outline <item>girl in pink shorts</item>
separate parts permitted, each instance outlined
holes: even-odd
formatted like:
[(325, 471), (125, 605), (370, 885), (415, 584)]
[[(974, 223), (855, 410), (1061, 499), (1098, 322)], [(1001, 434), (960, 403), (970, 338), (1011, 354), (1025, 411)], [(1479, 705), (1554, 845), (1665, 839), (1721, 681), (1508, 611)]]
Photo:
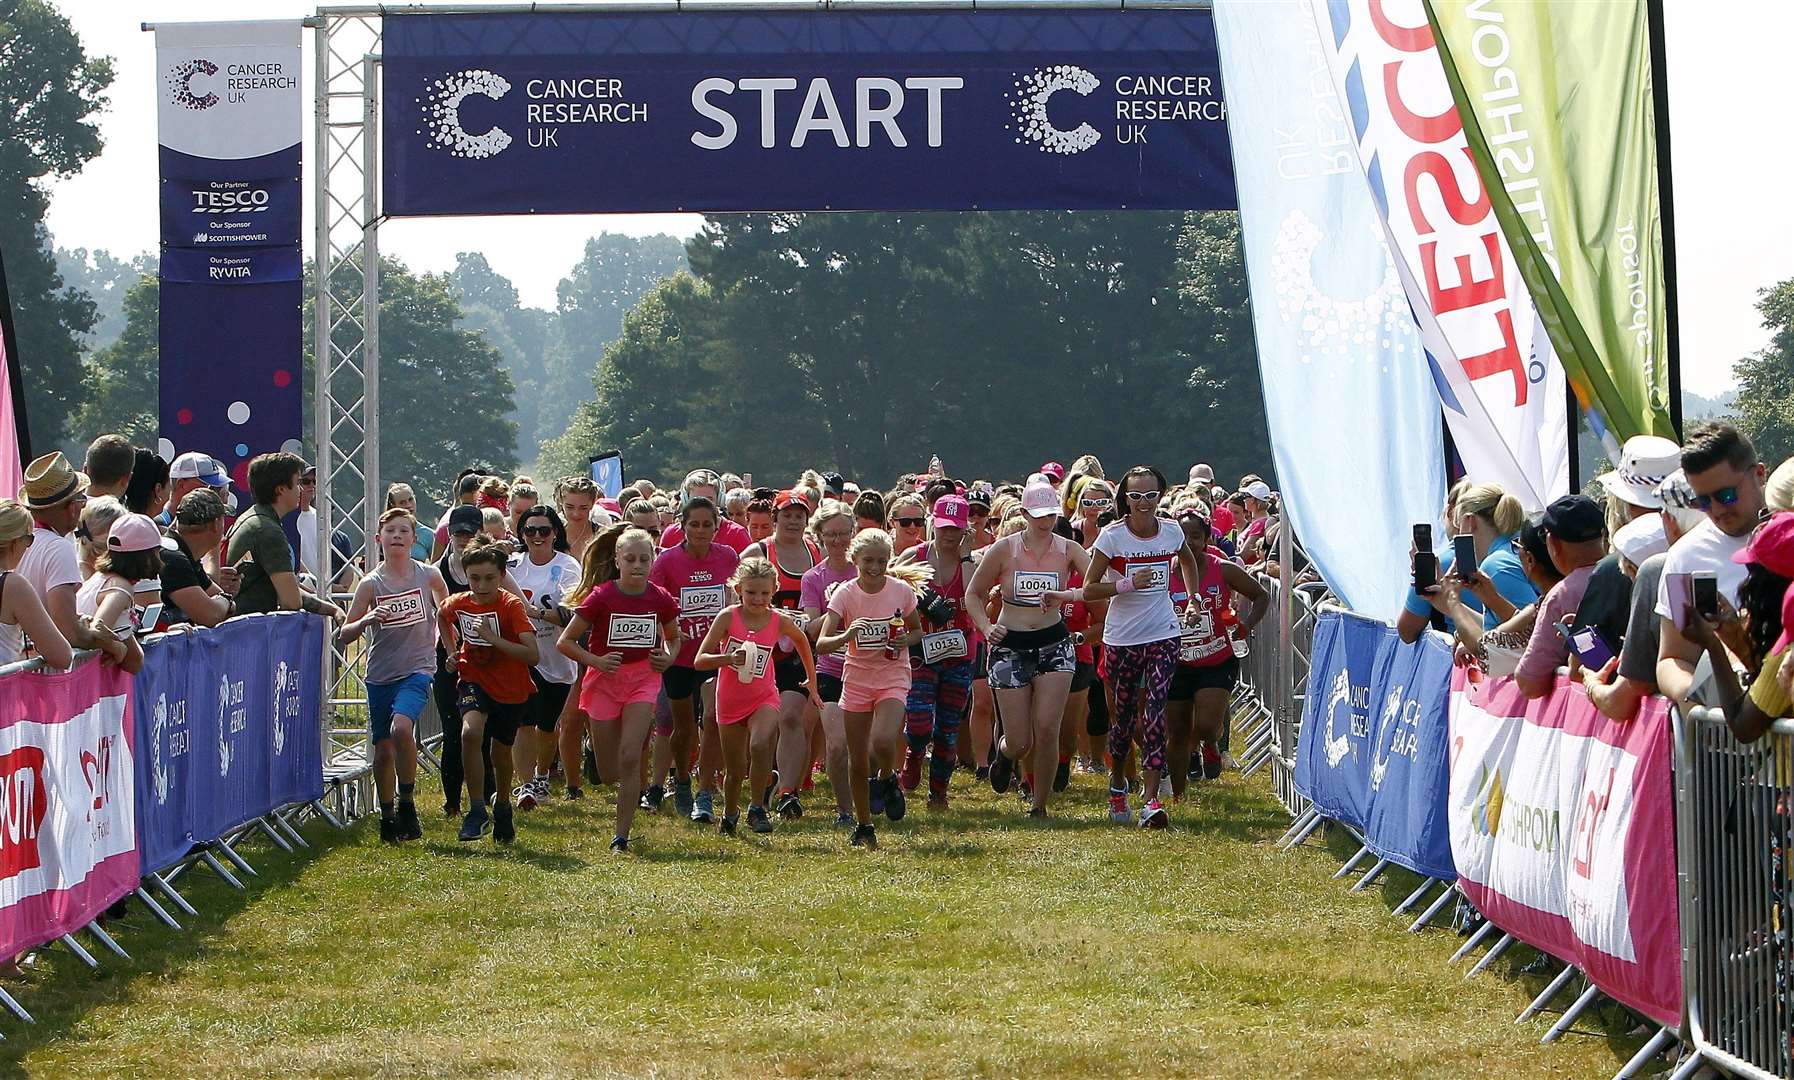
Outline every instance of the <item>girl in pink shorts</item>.
[(729, 580), (741, 602), (726, 608), (716, 617), (693, 662), (697, 670), (731, 669), (721, 672), (716, 681), (716, 713), (725, 769), (725, 811), (719, 831), (730, 835), (736, 831), (741, 784), (747, 772), (753, 801), (748, 810), (749, 827), (758, 834), (774, 831), (763, 799), (771, 787), (772, 757), (770, 735), (779, 723), (780, 695), (773, 668), (773, 655), (781, 637), (791, 640), (804, 667), (810, 701), (820, 709), (820, 700), (816, 693), (814, 661), (807, 639), (794, 619), (770, 606), (780, 578), (774, 565), (764, 557), (752, 556), (741, 561)]
[(844, 714), (856, 824), (852, 844), (875, 849), (876, 837), (870, 821), (870, 786), (878, 784), (884, 797), (884, 811), (893, 822), (905, 816), (904, 798), (895, 771), (900, 763), (900, 736), (910, 681), (909, 646), (921, 641), (916, 589), (932, 575), (926, 563), (891, 568), (892, 540), (882, 529), (866, 529), (855, 536), (847, 554), (858, 575), (834, 589), (817, 642), (818, 651), (830, 653), (847, 648), (840, 705)]

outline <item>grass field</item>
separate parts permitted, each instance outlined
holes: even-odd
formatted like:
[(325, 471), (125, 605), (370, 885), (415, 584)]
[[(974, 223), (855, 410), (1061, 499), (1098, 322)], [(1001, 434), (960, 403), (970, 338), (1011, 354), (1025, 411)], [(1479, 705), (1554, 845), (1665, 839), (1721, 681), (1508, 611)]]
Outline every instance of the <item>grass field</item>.
[(1162, 835), (1108, 825), (1098, 779), (1078, 777), (1058, 819), (1037, 825), (960, 773), (952, 812), (880, 827), (881, 851), (852, 851), (814, 798), (810, 815), (768, 837), (725, 838), (673, 818), (638, 818), (635, 856), (608, 856), (609, 807), (591, 797), (519, 816), (517, 845), (459, 844), (440, 815), (425, 816), (426, 840), (397, 849), (379, 845), (370, 821), (340, 835), (318, 822), (306, 827), (318, 850), (292, 857), (253, 843), (246, 853), (262, 874), (240, 895), (198, 870), (183, 881), (202, 916), (176, 934), (135, 909), (112, 929), (135, 958), (90, 975), (59, 949), (7, 984), (38, 1017), (38, 1025), (5, 1024), (0, 1068), (44, 1076), (875, 1076), (1608, 1077), (1638, 1043), (1598, 1029), (1624, 1023), (1613, 1013), (1551, 1047), (1537, 1044), (1545, 1023), (1512, 1023), (1541, 982), (1514, 971), (1529, 955), (1518, 949), (1473, 982), (1445, 963), (1460, 940), (1446, 930), (1409, 936), (1389, 911), (1414, 884), (1405, 874), (1357, 896), (1327, 877), (1339, 865), (1342, 841), (1279, 854), (1272, 843), (1288, 822), (1261, 778), (1207, 784)]

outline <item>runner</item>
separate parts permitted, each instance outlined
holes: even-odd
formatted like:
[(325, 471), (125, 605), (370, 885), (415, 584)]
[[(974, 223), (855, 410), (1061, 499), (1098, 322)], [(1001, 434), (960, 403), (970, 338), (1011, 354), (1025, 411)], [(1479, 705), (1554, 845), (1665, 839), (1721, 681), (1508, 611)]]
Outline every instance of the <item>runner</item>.
[(483, 769), (464, 769), (470, 805), (458, 836), (461, 841), (477, 841), (491, 825), (495, 841), (508, 843), (515, 838), (510, 791), (513, 774), (512, 746), (519, 726), (524, 721), (533, 686), (528, 668), (539, 660), (537, 641), (522, 600), (502, 587), (506, 574), (506, 550), (502, 545), (475, 540), (459, 556), (470, 590), (450, 597), (437, 608), (441, 638), (455, 649), (457, 677), (456, 707), (461, 723), (461, 761), (478, 761), (484, 737), (489, 734), (498, 801), (488, 816)]
[(345, 623), (337, 633), (338, 646), (345, 647), (372, 627), (375, 635), (368, 650), (365, 676), (370, 738), (375, 750), (374, 771), (380, 809), (380, 838), (387, 842), (421, 839), (422, 833), (415, 805), (417, 750), (415, 726), (431, 694), (438, 642), (437, 610), (450, 596), (438, 569), (416, 560), (417, 523), (409, 509), (394, 507), (382, 513), (378, 532), (384, 561), (358, 584)]
[[(1108, 722), (1106, 692), (1098, 676), (1097, 665), (1108, 601), (1072, 601), (1065, 606), (1066, 626), (1078, 637), (1075, 669), (1060, 730), (1060, 758), (1053, 785), (1055, 791), (1063, 791), (1069, 783), (1073, 755), (1078, 756), (1081, 773), (1107, 772), (1103, 762)], [(1071, 500), (1076, 517), (1069, 533), (1087, 553), (1106, 517), (1113, 517), (1113, 492), (1107, 481), (1087, 474), (1069, 485), (1078, 490)], [(1074, 572), (1068, 586), (1074, 589), (1085, 584), (1082, 573)]]
[[(985, 596), (994, 584), (1001, 588), (1001, 608), (994, 624), (983, 605), (970, 608), (974, 623), (990, 644), (990, 683), (996, 695), (996, 730), (988, 781), (997, 793), (1007, 792), (1018, 760), (1032, 777), (1046, 776), (1057, 758), (1060, 726), (1076, 666), (1075, 646), (1064, 620), (1062, 601), (1048, 596), (1081, 600), (1083, 595), (1067, 588), (1071, 574), (1084, 572), (1090, 559), (1078, 545), (1054, 534), (1060, 498), (1043, 476), (1026, 485), (1021, 502), (1026, 527), (995, 542), (981, 560), (968, 590), (972, 596)], [(1050, 784), (1032, 783), (1030, 817), (1045, 818)]]
[(874, 528), (883, 530), (886, 524), (886, 514), (884, 500), (877, 491), (867, 490), (858, 495), (852, 505), (857, 531)]
[[(748, 809), (748, 825), (754, 832), (764, 834), (774, 831), (764, 801), (762, 779), (771, 772), (772, 740), (756, 737), (760, 731), (775, 731), (780, 723), (781, 695), (774, 673), (773, 654), (781, 641), (792, 641), (809, 685), (815, 685), (814, 661), (808, 640), (798, 621), (770, 606), (782, 576), (769, 560), (752, 555), (740, 562), (729, 581), (741, 599), (714, 619), (696, 656), (695, 667), (712, 672), (726, 665), (732, 669), (718, 676), (716, 715), (725, 764), (724, 816), (719, 827), (724, 835), (735, 835), (739, 814), (740, 790), (745, 773), (751, 773), (751, 789), (757, 796)], [(821, 701), (813, 689), (808, 694), (811, 702), (820, 708)]]
[(900, 556), (923, 543), (926, 537), (927, 513), (924, 501), (919, 495), (906, 494), (898, 496), (891, 504), (888, 513), (895, 554)]
[[(802, 576), (801, 594), (806, 630), (813, 644), (835, 587), (856, 577), (859, 572), (846, 556), (856, 531), (853, 510), (844, 502), (824, 502), (810, 526), (825, 552), (825, 558)], [(850, 770), (844, 715), (839, 703), (842, 691), (843, 656), (838, 652), (816, 656), (816, 690), (823, 703), (820, 712), (824, 741), (824, 762), (837, 804), (836, 825), (851, 826), (857, 824), (852, 809)]]
[(746, 505), (746, 526), (752, 543), (762, 543), (773, 535), (775, 511), (771, 496), (761, 498), (756, 496)]
[[(777, 767), (771, 771), (769, 783), (776, 786), (778, 814), (791, 820), (803, 816), (797, 789), (810, 772), (809, 711), (812, 696), (792, 638), (781, 636), (775, 661), (775, 680), (780, 693), (780, 721), (776, 728), (755, 730), (750, 754), (755, 763), (776, 753)], [(773, 503), (776, 515), (774, 536), (750, 546), (743, 557), (759, 556), (772, 562), (779, 576), (772, 604), (802, 626), (802, 576), (822, 559), (820, 550), (806, 533), (811, 508), (797, 491), (780, 491)], [(765, 778), (756, 765), (755, 784)]]
[[(694, 821), (707, 824), (712, 821), (716, 771), (722, 755), (716, 728), (715, 669), (700, 670), (694, 664), (698, 649), (719, 613), (728, 602), (727, 584), (739, 561), (736, 551), (715, 540), (719, 519), (714, 503), (703, 495), (686, 498), (678, 525), (680, 542), (659, 554), (649, 579), (675, 597), (680, 609), (680, 651), (662, 678), (671, 721), (657, 724), (651, 771), (652, 783), (644, 797), (643, 808), (658, 811), (665, 796), (663, 784), (671, 765), (676, 811)], [(693, 736), (699, 729), (693, 694), (702, 692), (703, 733), (699, 743), (699, 794), (694, 802), (689, 772)]]
[(589, 477), (568, 476), (556, 485), (556, 496), (566, 533), (567, 553), (577, 561), (582, 557), (585, 549), (594, 535), (592, 516), (599, 496), (596, 484)]
[[(538, 643), (539, 658), (531, 672), (535, 688), (527, 724), (520, 732), (519, 766), (531, 768), (530, 779), (520, 784), (513, 794), (518, 809), (529, 811), (549, 797), (551, 770), (559, 749), (556, 733), (567, 710), (567, 700), (579, 674), (577, 666), (554, 647), (559, 634), (568, 621), (564, 600), (579, 577), (579, 564), (567, 551), (566, 528), (554, 508), (533, 504), (517, 517), (524, 552), (511, 556), (508, 568), (528, 611)], [(574, 755), (566, 759), (577, 767), (577, 727), (575, 723)], [(511, 488), (515, 499), (521, 484)]]
[[(1190, 579), (1181, 575), (1172, 582), (1172, 598), (1181, 620), (1179, 661), (1168, 690), (1166, 712), (1168, 731), (1168, 769), (1174, 802), (1182, 802), (1191, 772), (1192, 739), (1202, 741), (1203, 775), (1211, 780), (1220, 774), (1221, 758), (1215, 743), (1222, 736), (1228, 704), (1239, 675), (1246, 640), (1266, 614), (1270, 597), (1255, 577), (1211, 548), (1212, 528), (1206, 504), (1192, 498), (1174, 513), (1201, 574)], [(1236, 592), (1252, 605), (1243, 620), (1237, 617), (1232, 602)]]
[[(677, 547), (683, 539), (683, 508), (694, 499), (702, 498), (710, 502), (715, 514), (720, 498), (719, 485), (721, 481), (716, 473), (707, 469), (697, 469), (688, 474), (679, 489), (679, 518), (662, 532), (660, 543), (665, 550)], [(715, 531), (714, 542), (722, 545), (738, 555), (754, 542), (745, 527), (728, 517), (722, 517)]]
[(967, 710), (979, 638), (966, 604), (968, 578), (974, 573), (974, 561), (964, 545), (968, 536), (969, 514), (966, 500), (955, 493), (937, 498), (931, 512), (934, 539), (898, 557), (897, 565), (919, 564), (930, 568), (931, 584), (925, 587), (919, 604), (929, 631), (911, 651), (911, 681), (905, 708), (905, 729), (909, 748), (900, 781), (903, 792), (913, 792), (920, 784), (922, 760), (933, 746), (929, 763), (928, 808), (934, 811), (947, 809), (949, 783), (956, 764), (960, 726)]
[[(615, 761), (618, 789), (616, 828), (609, 850), (625, 854), (642, 787), (642, 750), (652, 729), (654, 705), (662, 675), (676, 657), (679, 649), (678, 601), (649, 579), (655, 555), (652, 538), (643, 530), (619, 522), (597, 536), (585, 553), (580, 580), (573, 597), (578, 609), (558, 640), (558, 651), (586, 668), (578, 700), (580, 710), (592, 721), (594, 746), (602, 765)], [(592, 632), (589, 649), (583, 642), (588, 629)]]
[(847, 552), (858, 576), (835, 589), (819, 635), (818, 649), (826, 653), (847, 647), (841, 701), (850, 759), (850, 780), (857, 824), (851, 839), (853, 846), (878, 847), (871, 821), (871, 788), (880, 788), (882, 809), (891, 822), (905, 816), (905, 801), (895, 773), (905, 703), (910, 685), (910, 667), (904, 650), (921, 640), (915, 588), (928, 577), (925, 567), (891, 567), (891, 538), (881, 530), (868, 529), (856, 535)]

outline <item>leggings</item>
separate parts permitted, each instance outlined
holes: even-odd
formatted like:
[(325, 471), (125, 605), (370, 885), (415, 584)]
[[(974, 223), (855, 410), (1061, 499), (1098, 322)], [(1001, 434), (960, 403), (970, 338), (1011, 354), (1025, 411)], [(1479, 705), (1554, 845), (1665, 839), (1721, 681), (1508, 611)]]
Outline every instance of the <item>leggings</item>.
[(1165, 764), (1166, 732), (1165, 707), (1169, 685), (1177, 663), (1179, 639), (1169, 638), (1147, 644), (1124, 646), (1105, 645), (1107, 679), (1115, 697), (1115, 709), (1108, 735), (1108, 746), (1111, 758), (1119, 764), (1127, 754), (1144, 692), (1144, 711), (1140, 718), (1141, 768), (1151, 771), (1162, 771)]
[(905, 731), (911, 755), (920, 755), (932, 740), (933, 750), (929, 767), (929, 789), (932, 796), (945, 796), (957, 759), (957, 741), (970, 696), (970, 687), (976, 673), (975, 664), (965, 660), (938, 665), (914, 665), (905, 710)]
[[(443, 734), (438, 753), (441, 767), (440, 774), (446, 804), (459, 806), (462, 801), (464, 774), (461, 752), (461, 721), (457, 704), (457, 690), (458, 676), (452, 668), (446, 671), (439, 667), (433, 678), (433, 695)], [(496, 779), (490, 758), (491, 734), (487, 732), (482, 742), (486, 793), (495, 791)]]

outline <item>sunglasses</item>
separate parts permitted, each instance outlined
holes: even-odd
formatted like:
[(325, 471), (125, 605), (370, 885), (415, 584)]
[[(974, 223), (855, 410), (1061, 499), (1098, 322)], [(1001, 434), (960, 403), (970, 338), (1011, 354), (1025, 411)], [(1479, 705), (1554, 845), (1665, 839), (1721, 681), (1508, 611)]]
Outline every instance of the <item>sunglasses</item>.
[(1097, 509), (1104, 508), (1110, 505), (1112, 501), (1107, 498), (1080, 498), (1079, 503), (1080, 507), (1088, 509)]
[(1145, 502), (1157, 500), (1161, 497), (1162, 492), (1154, 490), (1155, 491), (1128, 491), (1126, 494), (1129, 500), (1135, 502)]
[(899, 517), (893, 519), (896, 524), (903, 527), (916, 528), (922, 528), (926, 520), (922, 517)]
[(1708, 511), (1716, 503), (1723, 506), (1731, 506), (1737, 503), (1740, 497), (1740, 489), (1736, 486), (1730, 486), (1718, 490), (1708, 495), (1697, 495), (1688, 500), (1691, 508), (1702, 511)]
[(554, 531), (552, 526), (545, 525), (541, 526), (526, 526), (521, 530), (524, 535), (542, 537), (552, 536)]

